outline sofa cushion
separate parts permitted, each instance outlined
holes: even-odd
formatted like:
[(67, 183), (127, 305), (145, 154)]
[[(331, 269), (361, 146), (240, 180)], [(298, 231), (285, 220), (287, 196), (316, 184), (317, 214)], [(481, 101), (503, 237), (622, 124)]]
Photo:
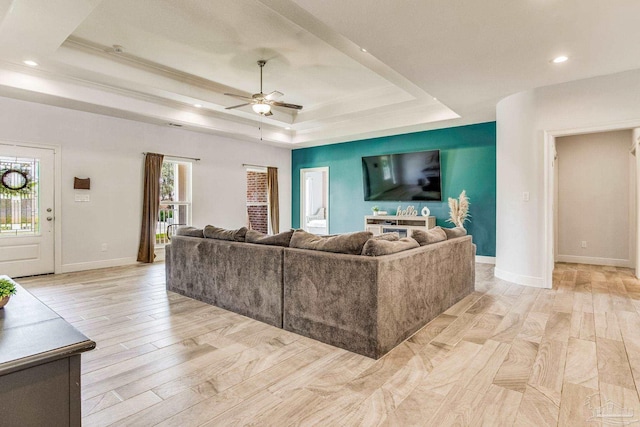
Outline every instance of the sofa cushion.
[(420, 247), (419, 243), (415, 239), (408, 237), (394, 241), (374, 239), (368, 240), (365, 244), (362, 251), (362, 255), (371, 256), (382, 256)]
[(268, 235), (255, 230), (247, 230), (245, 237), (245, 241), (249, 243), (263, 244), (276, 246), (289, 247), (290, 241), (295, 230), (286, 231), (275, 235)]
[(451, 239), (465, 236), (467, 235), (467, 231), (465, 228), (461, 227), (455, 227), (453, 228), (443, 228), (443, 229), (447, 236), (447, 239)]
[(399, 234), (398, 232), (386, 232), (388, 233), (384, 233), (377, 235), (374, 236), (370, 239), (378, 240), (393, 241), (397, 241), (400, 239)]
[(194, 237), (198, 237), (202, 238), (204, 237), (203, 230), (195, 227), (189, 226), (182, 226), (177, 229), (176, 234), (176, 235)]
[(222, 228), (216, 227), (211, 225), (207, 225), (204, 229), (204, 237), (213, 239), (231, 241), (244, 242), (247, 230), (246, 226), (236, 230), (229, 230)]
[(433, 228), (426, 231), (422, 230), (413, 230), (412, 237), (422, 246), (431, 244), (447, 240), (447, 235), (443, 229), (439, 225)]
[(294, 248), (316, 250), (328, 252), (349, 254), (360, 255), (364, 244), (373, 236), (371, 232), (358, 232), (342, 234), (334, 236), (327, 237), (315, 235), (301, 230), (296, 230), (293, 234), (290, 243), (290, 247)]

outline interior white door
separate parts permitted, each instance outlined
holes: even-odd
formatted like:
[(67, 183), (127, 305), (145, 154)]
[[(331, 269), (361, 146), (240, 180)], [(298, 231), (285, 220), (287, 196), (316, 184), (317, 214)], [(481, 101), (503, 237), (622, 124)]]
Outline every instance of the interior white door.
[(51, 149), (46, 149), (5, 145), (0, 144), (0, 273), (15, 277), (50, 273), (54, 273), (54, 166), (55, 152)]

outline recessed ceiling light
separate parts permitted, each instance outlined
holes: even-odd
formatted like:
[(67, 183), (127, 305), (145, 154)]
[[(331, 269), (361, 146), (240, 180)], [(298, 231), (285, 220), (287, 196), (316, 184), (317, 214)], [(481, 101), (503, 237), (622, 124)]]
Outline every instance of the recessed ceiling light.
[(202, 104), (194, 104), (194, 107), (198, 108), (202, 108)]
[(552, 62), (558, 64), (556, 63), (561, 63), (565, 62), (569, 59), (568, 57), (563, 55), (564, 56), (559, 56), (553, 59)]
[(32, 60), (26, 60), (22, 62), (29, 66), (30, 66), (34, 67), (39, 65), (38, 63)]
[(289, 130), (292, 128), (288, 126), (284, 128), (286, 129), (284, 130)]
[(432, 100), (437, 101), (437, 98), (435, 97), (432, 98), (434, 99)]
[(366, 53), (367, 51), (367, 49), (363, 48), (360, 49), (361, 51)]

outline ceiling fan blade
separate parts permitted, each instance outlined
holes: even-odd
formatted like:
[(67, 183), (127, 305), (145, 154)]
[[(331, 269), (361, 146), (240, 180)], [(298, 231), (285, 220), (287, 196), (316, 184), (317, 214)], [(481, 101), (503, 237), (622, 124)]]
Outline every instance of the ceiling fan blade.
[(234, 109), (242, 107), (249, 105), (251, 105), (251, 103), (245, 103), (237, 105), (233, 106), (224, 108), (228, 110), (230, 109)]
[(233, 97), (244, 100), (251, 101), (254, 99), (252, 98), (240, 95), (228, 93), (224, 93), (224, 95)]
[(273, 101), (274, 102), (270, 102), (270, 103), (272, 106), (281, 107), (299, 110), (303, 109), (303, 106), (299, 105), (286, 103)]
[(273, 113), (271, 110), (269, 111), (268, 112), (263, 115), (267, 117), (269, 116), (272, 116), (273, 114)]
[(265, 99), (268, 100), (273, 100), (282, 97), (284, 94), (278, 91), (273, 91), (265, 96)]

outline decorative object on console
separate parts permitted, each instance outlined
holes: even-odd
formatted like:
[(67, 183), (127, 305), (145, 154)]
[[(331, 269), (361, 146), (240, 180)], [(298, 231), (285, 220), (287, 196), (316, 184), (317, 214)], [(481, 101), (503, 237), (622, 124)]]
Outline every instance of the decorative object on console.
[(380, 215), (387, 215), (387, 211), (381, 211), (378, 206), (373, 206), (372, 209), (373, 215), (377, 216)]
[(421, 215), (426, 217), (430, 216), (430, 210), (427, 206), (423, 207), (421, 211)]
[(460, 195), (458, 199), (450, 198), (448, 200), (450, 211), (450, 218), (446, 221), (453, 224), (457, 227), (461, 227), (464, 228), (464, 223), (468, 221), (470, 216), (469, 211), (469, 206), (470, 204), (469, 199), (466, 195), (466, 190), (463, 190)]
[(15, 285), (12, 280), (5, 278), (0, 278), (0, 310), (8, 303), (11, 296), (12, 295), (16, 294), (17, 290)]
[(396, 216), (416, 216), (419, 214), (418, 213), (413, 205), (409, 206), (405, 209), (403, 210), (400, 204), (397, 209)]

